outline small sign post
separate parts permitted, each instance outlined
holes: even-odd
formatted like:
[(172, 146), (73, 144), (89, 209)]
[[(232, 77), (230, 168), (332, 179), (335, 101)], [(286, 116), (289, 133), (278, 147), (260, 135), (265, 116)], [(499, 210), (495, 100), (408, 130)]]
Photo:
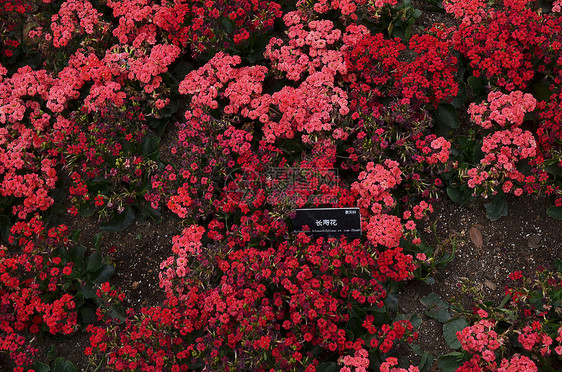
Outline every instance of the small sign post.
[[(344, 235), (349, 238), (359, 238), (361, 235), (361, 221), (359, 208), (311, 208), (309, 209), (296, 209), (293, 224), (295, 233), (305, 232), (313, 237), (338, 237)], [(308, 226), (309, 230), (304, 232), (304, 226)]]

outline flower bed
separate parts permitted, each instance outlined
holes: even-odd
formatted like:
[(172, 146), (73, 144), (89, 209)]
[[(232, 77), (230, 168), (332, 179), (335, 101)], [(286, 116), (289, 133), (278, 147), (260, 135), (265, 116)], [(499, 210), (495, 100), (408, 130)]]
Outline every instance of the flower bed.
[[(453, 255), (425, 244), (419, 225), (431, 221), (435, 200), (448, 197), (459, 204), (485, 199), (488, 219), (495, 220), (508, 213), (505, 195), (544, 194), (552, 198), (551, 218), (562, 219), (561, 165), (561, 18), (559, 1), (544, 9), (536, 1), (445, 1), (443, 5), (452, 22), (422, 29), (415, 24), (421, 12), (408, 1), (241, 1), (120, 1), (108, 2), (31, 0), (2, 3), (0, 43), (0, 228), (3, 240), (0, 252), (0, 350), (9, 355), (15, 371), (75, 369), (68, 360), (38, 360), (33, 341), (37, 336), (88, 332), (91, 342), (83, 352), (93, 370), (158, 371), (216, 370), (425, 371), (432, 367), (426, 359), (410, 366), (403, 351), (418, 337), (419, 316), (400, 313), (397, 298), (400, 286), (408, 280), (424, 280)], [(441, 369), (495, 371), (553, 369), (560, 365), (562, 334), (559, 319), (561, 285), (559, 260), (535, 282), (521, 281), (498, 308), (478, 308), (473, 316), (460, 310), (445, 326), (464, 350), (441, 358)], [(98, 225), (101, 232), (120, 233), (142, 218), (162, 222), (162, 210), (170, 210), (185, 226), (181, 234), (171, 237), (172, 249), (157, 269), (165, 301), (140, 308), (124, 306), (125, 294), (111, 282), (115, 266), (98, 243), (85, 248), (68, 235), (67, 225), (52, 222), (79, 215)], [(295, 208), (359, 208), (362, 238), (316, 236), (292, 231)], [(163, 154), (161, 139), (166, 136), (168, 153)]]

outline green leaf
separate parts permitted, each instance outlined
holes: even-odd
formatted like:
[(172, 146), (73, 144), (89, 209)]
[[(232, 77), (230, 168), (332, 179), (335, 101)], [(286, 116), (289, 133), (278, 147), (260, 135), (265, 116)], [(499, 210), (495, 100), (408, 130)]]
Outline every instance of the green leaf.
[(122, 305), (120, 304), (115, 304), (111, 306), (109, 313), (112, 319), (116, 319), (122, 322), (126, 321), (126, 314), (124, 309)]
[(62, 357), (60, 357), (55, 360), (51, 370), (53, 372), (78, 372), (77, 368), (73, 363), (66, 359)]
[(88, 217), (92, 216), (95, 212), (96, 210), (95, 206), (88, 203), (89, 204), (82, 204), (77, 208), (80, 215), (84, 217)]
[(550, 84), (545, 81), (539, 81), (532, 85), (533, 96), (539, 101), (548, 101), (553, 93), (550, 89)]
[(484, 78), (480, 77), (470, 76), (467, 81), (472, 91), (475, 96), (479, 96), (483, 95), (484, 88), (485, 84), (486, 83)]
[(554, 261), (554, 266), (556, 271), (560, 273), (562, 273), (562, 260), (558, 259)]
[(420, 299), (420, 301), (424, 307), (429, 308), (437, 306), (443, 306), (443, 305), (447, 306), (447, 304), (440, 298), (438, 294), (437, 294), (433, 292), (428, 295)]
[(150, 218), (154, 221), (156, 222), (160, 222), (162, 217), (161, 213), (158, 209), (153, 209), (150, 205), (146, 205), (142, 204), (143, 205), (138, 206), (141, 213), (141, 216)]
[(87, 248), (82, 245), (73, 245), (68, 251), (68, 259), (76, 265), (83, 264), (84, 258), (84, 254)]
[(92, 283), (88, 282), (84, 282), (79, 288), (79, 293), (81, 293), (85, 299), (89, 299), (96, 298), (97, 296), (96, 291), (93, 286)]
[(179, 63), (174, 67), (173, 71), (177, 79), (178, 77), (179, 79), (177, 80), (183, 80), (187, 74), (195, 69), (195, 67), (192, 62), (184, 61), (180, 63)]
[(455, 203), (460, 204), (458, 205), (463, 205), (466, 201), (460, 189), (456, 187), (447, 186), (446, 188), (446, 192), (450, 199)]
[(100, 246), (101, 239), (103, 234), (101, 231), (94, 236), (94, 246), (96, 250), (98, 250)]
[(445, 340), (449, 346), (453, 349), (459, 349), (461, 346), (460, 342), (457, 337), (456, 334), (457, 331), (460, 331), (469, 326), (468, 322), (463, 318), (457, 318), (459, 319), (454, 319), (448, 322), (443, 325), (443, 333)]
[(385, 306), (387, 307), (388, 311), (396, 313), (397, 311), (398, 313), (398, 299), (395, 294), (392, 293), (388, 295), (387, 296), (384, 302), (385, 302)]
[(10, 231), (12, 224), (9, 217), (5, 215), (0, 215), (0, 236), (6, 243), (9, 241)]
[(560, 207), (552, 206), (548, 208), (547, 213), (549, 216), (553, 218), (558, 220), (562, 220), (562, 207)]
[(85, 325), (94, 323), (96, 319), (96, 311), (90, 307), (88, 306), (84, 306), (80, 308), (79, 312), (82, 324)]
[(493, 221), (497, 220), (503, 216), (508, 216), (508, 206), (507, 202), (503, 193), (497, 195), (491, 199), (490, 203), (486, 203), (484, 206), (486, 210), (486, 216), (489, 220)]
[(432, 366), (435, 359), (433, 355), (427, 352), (423, 352), (421, 359), (419, 363), (419, 367), (420, 371), (429, 371)]
[(94, 252), (88, 257), (86, 271), (92, 273), (96, 272), (102, 268), (103, 264), (103, 259), (101, 255), (96, 252)]
[(348, 323), (348, 327), (347, 328), (353, 332), (355, 334), (361, 334), (364, 330), (362, 326), (362, 319), (356, 316), (352, 316), (354, 317), (351, 317)]
[(335, 362), (324, 362), (317, 365), (316, 370), (318, 372), (335, 372), (339, 370), (339, 368)]
[(410, 322), (412, 325), (414, 329), (420, 328), (418, 327), (422, 324), (422, 320), (421, 317), (416, 314), (413, 314), (410, 318)]
[(435, 293), (431, 293), (420, 300), (420, 301), (427, 309), (424, 313), (425, 315), (438, 321), (444, 323), (448, 321), (451, 317), (451, 316), (448, 310), (450, 306), (445, 302)]
[(124, 211), (120, 214), (115, 215), (110, 221), (106, 222), (100, 224), (100, 230), (111, 232), (119, 232), (123, 231), (129, 227), (134, 222), (135, 216), (135, 211), (131, 206), (127, 206)]
[(430, 276), (423, 279), (423, 280), (426, 284), (431, 285), (432, 285), (436, 283), (435, 279), (432, 277)]
[(105, 264), (98, 272), (90, 274), (91, 281), (96, 284), (101, 284), (109, 280), (109, 279), (115, 270), (114, 266), (110, 264)]
[(553, 164), (546, 166), (545, 169), (546, 172), (553, 175), (555, 181), (559, 179), (561, 174), (562, 174), (562, 167), (561, 167), (557, 164)]
[(465, 102), (467, 98), (467, 92), (466, 87), (464, 83), (460, 83), (459, 86), (458, 92), (456, 97), (455, 97), (451, 103), (451, 105), (455, 107), (456, 109), (460, 109), (464, 108)]
[(388, 324), (392, 320), (387, 311), (385, 306), (382, 307), (384, 308), (375, 308), (371, 313), (374, 317), (374, 319), (373, 324), (377, 326), (381, 326), (384, 324)]
[(438, 362), (438, 366), (441, 372), (453, 372), (457, 370), (464, 362), (465, 358), (464, 354), (460, 352), (453, 352), (439, 357)]
[(222, 24), (224, 27), (227, 33), (228, 34), (232, 34), (234, 31), (234, 25), (231, 20), (225, 17), (222, 20)]
[(148, 158), (152, 160), (157, 160), (160, 141), (160, 137), (152, 135), (144, 138), (142, 142), (141, 149), (141, 153), (143, 156)]
[(449, 309), (440, 308), (438, 308), (434, 310), (426, 310), (424, 314), (431, 318), (436, 320), (441, 323), (445, 323), (451, 319), (451, 316), (448, 310)]
[(35, 372), (48, 372), (50, 371), (50, 367), (46, 364), (41, 362), (36, 361), (33, 365), (33, 368)]
[(435, 113), (436, 115), (436, 119), (437, 125), (443, 127), (447, 127), (453, 129), (459, 128), (460, 122), (457, 112), (454, 106), (451, 104), (444, 103), (446, 104), (439, 104), (437, 109)]

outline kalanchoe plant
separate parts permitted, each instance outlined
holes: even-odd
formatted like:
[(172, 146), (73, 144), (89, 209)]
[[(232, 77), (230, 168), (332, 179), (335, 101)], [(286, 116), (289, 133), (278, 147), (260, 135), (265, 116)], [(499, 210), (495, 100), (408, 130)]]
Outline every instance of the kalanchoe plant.
[(112, 231), (123, 230), (133, 222), (136, 210), (157, 217), (157, 212), (149, 206), (145, 205), (144, 195), (150, 186), (149, 180), (152, 173), (158, 166), (156, 162), (159, 139), (150, 133), (144, 122), (144, 117), (138, 106), (123, 106), (121, 107), (111, 107), (97, 114), (75, 114), (59, 132), (60, 140), (57, 145), (61, 154), (61, 162), (71, 183), (69, 190), (72, 205), (70, 213), (75, 215), (80, 212), (84, 216), (96, 215), (99, 221), (104, 222), (102, 228)]
[(114, 271), (114, 266), (97, 252), (85, 255), (86, 249), (71, 240), (66, 225), (49, 228), (37, 217), (33, 217), (27, 222), (18, 222), (12, 228), (8, 246), (0, 246), (0, 295), (1, 299), (0, 316), (3, 320), (0, 329), (0, 350), (9, 352), (10, 357), (19, 368), (32, 363), (34, 354), (38, 351), (35, 344), (28, 342), (34, 335), (41, 333), (66, 335), (76, 332), (81, 324), (86, 324), (94, 321), (96, 308), (99, 303), (94, 286), (107, 281)]
[(458, 302), (455, 307), (457, 317), (464, 317), (471, 324), (456, 333), (464, 354), (465, 362), (456, 371), (463, 371), (478, 367), (485, 371), (496, 370), (500, 371), (512, 369), (534, 371), (555, 371), (561, 367), (560, 358), (562, 354), (562, 328), (560, 323), (562, 304), (562, 264), (559, 260), (554, 263), (554, 270), (539, 269), (534, 275), (527, 277), (519, 271), (512, 272), (509, 276), (510, 284), (506, 287), (504, 300), (499, 304), (487, 300), (474, 283), (464, 283), (462, 288), (464, 293), (470, 293), (473, 299), (472, 310), (466, 310), (462, 303)]

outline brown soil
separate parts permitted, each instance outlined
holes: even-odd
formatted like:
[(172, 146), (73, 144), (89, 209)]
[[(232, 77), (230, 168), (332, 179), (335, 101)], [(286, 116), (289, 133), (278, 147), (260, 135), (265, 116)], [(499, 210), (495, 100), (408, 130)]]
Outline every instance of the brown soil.
[[(449, 304), (455, 299), (470, 305), (470, 299), (462, 297), (460, 285), (466, 279), (476, 284), (485, 297), (497, 304), (501, 302), (509, 273), (519, 270), (528, 275), (534, 273), (539, 266), (550, 268), (554, 260), (562, 258), (562, 223), (547, 216), (546, 211), (549, 206), (549, 199), (528, 196), (518, 198), (514, 197), (508, 198), (509, 214), (493, 222), (486, 218), (483, 206), (461, 207), (445, 199), (437, 203), (431, 221), (436, 224), (427, 226), (426, 237), (436, 245), (452, 236), (456, 236), (456, 252), (454, 260), (445, 268), (434, 275), (435, 284), (430, 285), (420, 282), (412, 282), (406, 286), (399, 298), (399, 310), (404, 313), (421, 315), (423, 322), (420, 327), (418, 343), (422, 349), (437, 357), (452, 351), (444, 341), (441, 324), (423, 314), (425, 309), (419, 300), (433, 291)], [(477, 228), (482, 234), (482, 248), (477, 248), (470, 237), (471, 226)]]

